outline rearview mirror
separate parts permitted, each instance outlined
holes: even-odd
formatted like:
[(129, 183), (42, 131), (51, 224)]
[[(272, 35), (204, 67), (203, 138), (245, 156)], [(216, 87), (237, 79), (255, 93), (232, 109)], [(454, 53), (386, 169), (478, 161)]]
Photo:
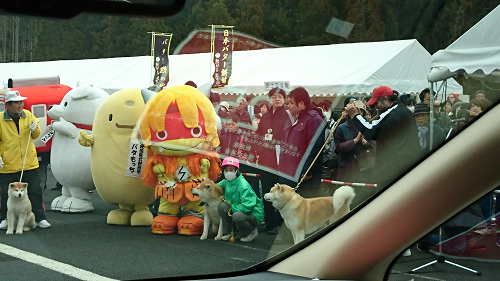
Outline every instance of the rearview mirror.
[(181, 11), (185, 4), (186, 0), (70, 0), (3, 0), (0, 3), (0, 14), (33, 16), (66, 19), (74, 17), (82, 13), (106, 14), (123, 15), (141, 17), (166, 17), (174, 15)]

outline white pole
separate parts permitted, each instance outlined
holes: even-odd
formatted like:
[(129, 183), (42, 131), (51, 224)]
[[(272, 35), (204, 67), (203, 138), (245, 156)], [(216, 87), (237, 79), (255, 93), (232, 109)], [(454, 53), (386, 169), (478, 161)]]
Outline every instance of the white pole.
[(433, 84), (431, 81), (430, 94), (431, 99), (430, 104), (430, 113), (429, 124), (430, 136), (429, 147), (429, 151), (432, 151), (433, 137), (433, 126), (434, 122), (433, 118), (434, 114), (433, 110), (434, 106), (434, 95), (433, 88)]
[(212, 24), (211, 27), (211, 40), (210, 38), (211, 53), (209, 65), (210, 65), (209, 76), (209, 82), (212, 86), (213, 85), (211, 81), (212, 81), (212, 72), (213, 74), (212, 70), (213, 58), (215, 54), (214, 53), (214, 39), (215, 33), (214, 35), (215, 29), (215, 25)]

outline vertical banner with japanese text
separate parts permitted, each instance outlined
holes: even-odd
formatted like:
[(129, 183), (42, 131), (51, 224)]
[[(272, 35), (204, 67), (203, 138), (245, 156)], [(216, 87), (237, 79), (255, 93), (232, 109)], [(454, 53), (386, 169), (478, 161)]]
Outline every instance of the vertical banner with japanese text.
[(132, 139), (129, 145), (129, 151), (126, 170), (125, 171), (125, 176), (132, 177), (141, 178), (142, 176), (141, 174), (147, 159), (147, 153), (143, 144), (141, 144), (138, 140)]
[(215, 67), (213, 75), (213, 81), (212, 88), (216, 89), (221, 88), (228, 85), (232, 70), (232, 62), (233, 40), (233, 27), (221, 26), (214, 26), (212, 33), (212, 42), (213, 46), (212, 50), (213, 62)]
[(169, 49), (172, 36), (171, 34), (153, 33), (153, 49), (154, 67), (154, 71), (153, 84), (158, 86), (162, 89), (166, 86), (169, 80)]

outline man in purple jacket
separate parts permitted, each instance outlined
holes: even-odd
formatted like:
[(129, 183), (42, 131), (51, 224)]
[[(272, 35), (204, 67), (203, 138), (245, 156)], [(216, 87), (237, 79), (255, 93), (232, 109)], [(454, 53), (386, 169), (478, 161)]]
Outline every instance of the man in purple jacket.
[[(292, 177), (299, 175), (299, 181), (305, 175), (304, 181), (302, 182), (298, 191), (302, 196), (309, 197), (315, 197), (319, 196), (318, 191), (321, 183), (323, 158), (321, 153), (313, 164), (314, 159), (320, 150), (325, 140), (325, 122), (321, 110), (312, 103), (308, 92), (302, 87), (298, 87), (290, 92), (288, 97), (289, 101), (289, 107), (290, 113), (296, 118), (293, 122), (289, 119), (286, 121), (282, 132), (280, 154), (278, 166), (281, 173)], [(298, 182), (282, 177), (279, 182), (295, 187)], [(312, 165), (311, 169), (306, 173), (307, 169)]]

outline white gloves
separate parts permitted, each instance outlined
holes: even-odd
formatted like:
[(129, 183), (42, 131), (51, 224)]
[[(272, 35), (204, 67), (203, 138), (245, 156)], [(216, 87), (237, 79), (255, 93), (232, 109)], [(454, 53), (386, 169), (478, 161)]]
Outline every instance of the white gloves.
[(34, 120), (32, 120), (29, 125), (29, 128), (31, 132), (35, 131), (38, 127), (38, 125), (36, 121)]
[(0, 157), (0, 168), (3, 168), (4, 164), (2, 157)]

